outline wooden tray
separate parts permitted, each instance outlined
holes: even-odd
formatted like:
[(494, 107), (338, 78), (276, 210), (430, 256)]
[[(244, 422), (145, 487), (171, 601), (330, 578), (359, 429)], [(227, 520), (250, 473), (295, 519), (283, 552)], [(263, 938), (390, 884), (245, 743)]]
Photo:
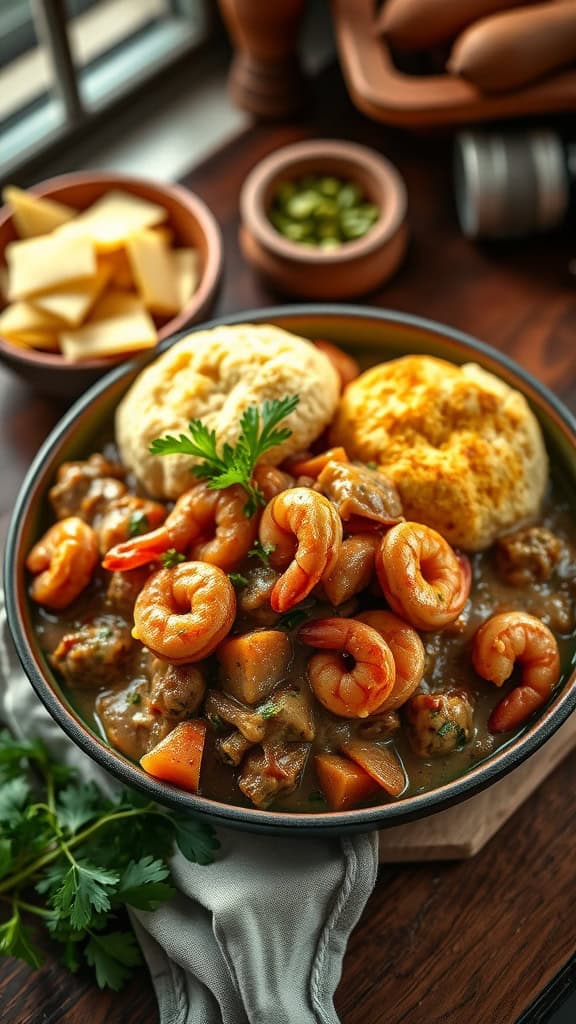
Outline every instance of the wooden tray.
[(408, 75), (397, 69), (386, 41), (376, 32), (375, 19), (376, 7), (375, 0), (331, 0), (332, 11), (341, 65), (352, 100), (359, 109), (375, 120), (396, 124), (419, 125), (451, 124), (572, 110), (576, 108), (576, 70), (564, 71), (528, 87), (497, 96), (486, 96), (472, 85), (452, 75)]
[(576, 746), (576, 715), (575, 713), (545, 745), (523, 764), (500, 781), (465, 802), (415, 822), (381, 831), (379, 835), (379, 860), (384, 863), (465, 859), (475, 855), (556, 767)]

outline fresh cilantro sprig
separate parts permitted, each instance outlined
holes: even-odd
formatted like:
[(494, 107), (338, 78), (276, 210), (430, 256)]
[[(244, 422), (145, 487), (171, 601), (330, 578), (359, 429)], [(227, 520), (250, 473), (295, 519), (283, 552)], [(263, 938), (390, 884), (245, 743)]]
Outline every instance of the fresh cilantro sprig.
[(260, 560), (265, 565), (270, 565), (270, 555), (274, 552), (276, 545), (273, 544), (263, 543), (257, 538), (248, 553), (248, 557), (254, 557)]
[(84, 961), (94, 968), (98, 985), (119, 991), (141, 958), (133, 933), (126, 929), (126, 907), (152, 911), (174, 895), (167, 862), (176, 844), (186, 858), (204, 865), (212, 862), (218, 843), (209, 827), (186, 815), (171, 812), (128, 790), (110, 800), (94, 785), (81, 784), (72, 770), (54, 761), (40, 741), (18, 742), (7, 731), (0, 731), (0, 954), (17, 957), (38, 968), (44, 960), (37, 942), (37, 930), (44, 927), (61, 950), (61, 963), (74, 972)]
[(294, 411), (299, 401), (299, 395), (264, 401), (260, 409), (255, 404), (245, 409), (240, 418), (240, 432), (238, 440), (234, 446), (225, 442), (218, 453), (215, 430), (211, 430), (200, 420), (191, 420), (188, 426), (189, 434), (171, 435), (153, 439), (149, 451), (154, 455), (187, 454), (203, 460), (198, 464), (191, 467), (191, 471), (196, 478), (208, 480), (208, 488), (221, 489), (237, 484), (243, 487), (247, 495), (245, 514), (250, 517), (266, 502), (260, 490), (252, 481), (253, 471), (259, 459), (268, 451), (288, 439), (292, 432), (288, 427), (278, 428), (279, 423)]
[(171, 568), (185, 561), (186, 557), (183, 553), (179, 552), (174, 548), (171, 548), (161, 554), (161, 562), (164, 568)]

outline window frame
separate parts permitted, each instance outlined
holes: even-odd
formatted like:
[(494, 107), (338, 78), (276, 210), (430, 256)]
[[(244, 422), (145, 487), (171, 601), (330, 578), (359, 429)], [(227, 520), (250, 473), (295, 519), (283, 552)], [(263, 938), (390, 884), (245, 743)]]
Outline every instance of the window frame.
[[(12, 132), (12, 153), (0, 166), (0, 184), (32, 176), (61, 153), (63, 146), (76, 147), (85, 138), (109, 122), (112, 115), (124, 115), (136, 101), (153, 95), (155, 86), (165, 78), (166, 71), (193, 64), (189, 57), (222, 50), (225, 33), (215, 5), (206, 0), (169, 0), (170, 17), (158, 24), (146, 26), (96, 58), (84, 67), (75, 66), (70, 46), (66, 0), (31, 0), (38, 43), (46, 48), (54, 82), (53, 90), (7, 117), (6, 125)], [(200, 16), (200, 25), (186, 36), (181, 33), (181, 19), (193, 15)], [(77, 16), (76, 6), (85, 11), (95, 4), (75, 0), (72, 17)], [(122, 74), (113, 71), (114, 61), (121, 68)]]

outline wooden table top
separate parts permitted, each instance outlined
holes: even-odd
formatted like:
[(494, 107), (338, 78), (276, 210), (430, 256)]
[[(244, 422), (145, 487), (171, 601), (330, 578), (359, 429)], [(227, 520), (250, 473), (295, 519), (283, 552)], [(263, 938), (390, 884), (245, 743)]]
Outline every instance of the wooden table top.
[[(346, 1024), (513, 1024), (576, 951), (576, 861), (574, 855), (576, 755), (566, 760), (474, 860), (460, 863), (389, 866), (381, 870), (377, 887), (349, 944), (335, 1005)], [(344, 137), (370, 145), (391, 158), (405, 177), (409, 195), (412, 242), (405, 264), (394, 281), (364, 301), (440, 320), (470, 333), (510, 355), (551, 388), (576, 412), (576, 283), (568, 268), (576, 247), (569, 234), (502, 245), (473, 245), (459, 234), (451, 194), (450, 137), (439, 135), (410, 135), (372, 123), (355, 112), (347, 98), (339, 73), (333, 69), (314, 84), (308, 116), (298, 123), (258, 126), (247, 131), (185, 178), (185, 184), (203, 197), (219, 219), (224, 234), (226, 272), (214, 315), (275, 304), (279, 300), (242, 260), (237, 243), (237, 202), (240, 185), (255, 162), (279, 146), (309, 136)], [(14, 960), (0, 960), (0, 1017), (5, 1024), (155, 1024), (158, 1018), (154, 994), (144, 969), (123, 993), (99, 992), (87, 972), (73, 977), (62, 971), (46, 943), (47, 964), (38, 973)], [(65, 409), (63, 404), (34, 394), (15, 377), (0, 368), (0, 517), (5, 523), (26, 468), (44, 437)]]

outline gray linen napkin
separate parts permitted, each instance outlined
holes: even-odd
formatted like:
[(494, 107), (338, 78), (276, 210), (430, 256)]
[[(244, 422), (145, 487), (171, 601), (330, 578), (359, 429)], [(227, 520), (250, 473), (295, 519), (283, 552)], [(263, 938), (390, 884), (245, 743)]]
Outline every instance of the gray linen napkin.
[[(338, 1024), (333, 1002), (348, 938), (359, 919), (375, 883), (377, 867), (377, 843), (375, 834), (335, 840), (302, 840), (252, 835), (220, 829), (218, 833), (222, 846), (217, 861), (208, 868), (189, 863), (179, 852), (172, 857), (171, 868), (178, 896), (153, 913), (132, 912), (132, 921), (155, 986), (162, 1024)], [(82, 779), (95, 781), (109, 793), (117, 786), (114, 780), (73, 745), (45, 710), (20, 667), (9, 635), (0, 590), (0, 717), (18, 736), (40, 736), (59, 759), (78, 768)]]

